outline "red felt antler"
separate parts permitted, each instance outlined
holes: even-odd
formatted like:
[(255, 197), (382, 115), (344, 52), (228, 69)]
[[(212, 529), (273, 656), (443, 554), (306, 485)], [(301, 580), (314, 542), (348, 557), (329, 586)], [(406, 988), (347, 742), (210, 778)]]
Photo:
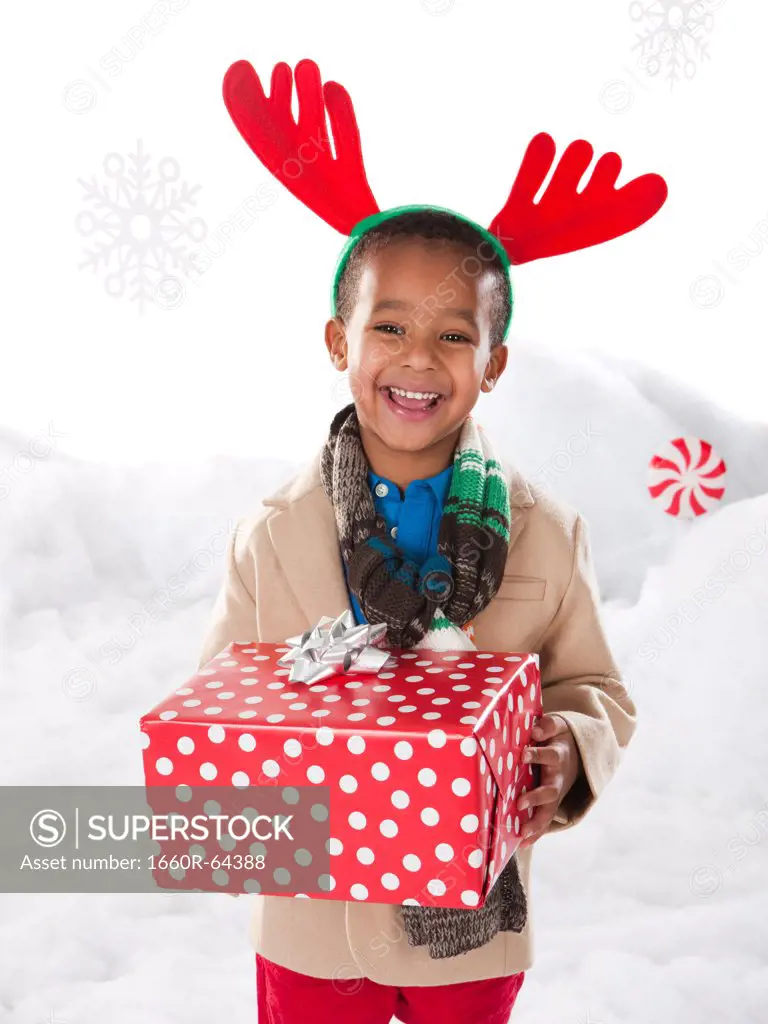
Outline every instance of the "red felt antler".
[(615, 183), (621, 169), (621, 158), (611, 151), (599, 158), (586, 185), (580, 193), (575, 190), (593, 155), (593, 147), (583, 139), (573, 142), (566, 148), (540, 201), (534, 204), (533, 199), (548, 174), (555, 156), (555, 143), (547, 133), (540, 133), (531, 140), (505, 205), (492, 222), (489, 229), (503, 244), (513, 265), (592, 246), (610, 240), (637, 228), (657, 213), (667, 197), (667, 187), (663, 178), (656, 174), (645, 174), (616, 189)]
[[(273, 175), (300, 200), (342, 234), (348, 234), (358, 221), (379, 210), (368, 184), (363, 163), (358, 127), (349, 93), (339, 84), (331, 81), (323, 85), (317, 63), (305, 58), (296, 65), (295, 78), (299, 107), (298, 123), (294, 120), (291, 109), (292, 73), (289, 64), (280, 61), (273, 69), (270, 96), (266, 96), (255, 69), (245, 60), (235, 62), (224, 75), (223, 98), (231, 117), (246, 142)], [(336, 156), (331, 151), (325, 119), (326, 109), (330, 120)]]

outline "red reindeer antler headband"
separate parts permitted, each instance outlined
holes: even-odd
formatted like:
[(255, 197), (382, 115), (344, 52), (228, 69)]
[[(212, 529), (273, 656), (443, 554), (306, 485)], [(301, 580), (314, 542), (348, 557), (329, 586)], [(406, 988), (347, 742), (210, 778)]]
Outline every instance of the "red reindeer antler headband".
[[(224, 75), (223, 100), (241, 135), (266, 167), (289, 191), (335, 229), (350, 237), (337, 266), (332, 296), (335, 310), (336, 287), (347, 257), (362, 233), (406, 207), (380, 211), (367, 180), (355, 113), (347, 89), (333, 81), (323, 84), (317, 63), (305, 58), (296, 65), (295, 80), (299, 106), (298, 123), (291, 112), (292, 74), (290, 66), (282, 62), (274, 66), (268, 98), (254, 68), (245, 60), (235, 62)], [(622, 158), (610, 151), (599, 158), (585, 187), (577, 192), (578, 183), (592, 160), (593, 147), (583, 139), (572, 142), (563, 153), (539, 202), (533, 202), (552, 166), (556, 150), (554, 140), (544, 132), (531, 139), (506, 202), (487, 229), (469, 220), (490, 241), (506, 266), (583, 249), (612, 239), (638, 228), (659, 211), (667, 196), (667, 185), (659, 174), (644, 174), (616, 189)], [(332, 132), (335, 156), (331, 151), (326, 123), (326, 111)], [(406, 209), (437, 209), (426, 205)]]

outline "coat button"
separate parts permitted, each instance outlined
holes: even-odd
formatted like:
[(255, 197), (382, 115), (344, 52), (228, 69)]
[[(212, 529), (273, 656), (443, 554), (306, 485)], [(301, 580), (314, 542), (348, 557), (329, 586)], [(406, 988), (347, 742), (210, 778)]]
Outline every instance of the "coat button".
[(397, 539), (397, 533), (398, 531), (397, 526), (393, 526), (390, 531), (390, 534), (393, 539)]
[(388, 495), (389, 489), (387, 485), (381, 482), (375, 485), (375, 494), (379, 497), (384, 497)]

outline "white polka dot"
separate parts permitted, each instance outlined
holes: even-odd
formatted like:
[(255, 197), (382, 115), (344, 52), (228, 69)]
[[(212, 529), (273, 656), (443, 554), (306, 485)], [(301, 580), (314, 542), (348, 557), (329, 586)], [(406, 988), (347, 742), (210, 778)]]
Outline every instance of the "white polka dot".
[(343, 851), (343, 843), (337, 838), (331, 837), (329, 841), (329, 853), (334, 856), (340, 855)]
[(365, 815), (359, 811), (353, 811), (348, 817), (349, 826), (357, 830), (365, 829), (367, 822)]
[(398, 834), (398, 825), (391, 819), (384, 819), (379, 826), (381, 832), (386, 838), (391, 838)]
[(274, 778), (278, 776), (280, 772), (280, 766), (274, 759), (266, 759), (262, 765), (262, 771), (267, 777)]
[(489, 757), (493, 758), (495, 751), (496, 742), (493, 736), (490, 741), (489, 750)]
[(499, 713), (495, 708), (493, 712), (493, 717), (494, 725), (497, 730), (499, 729), (501, 724)]
[(176, 695), (182, 696), (190, 694), (194, 692), (192, 688), (182, 688), (175, 691)]
[(217, 768), (212, 762), (205, 762), (200, 765), (199, 773), (202, 778), (209, 781), (215, 779), (217, 775)]
[(417, 777), (420, 784), (426, 787), (430, 787), (436, 784), (437, 778), (436, 772), (429, 768), (423, 768), (419, 770)]
[(367, 698), (359, 698), (352, 701), (352, 705), (360, 707), (369, 705), (372, 702)]
[(358, 783), (355, 777), (349, 774), (346, 774), (340, 778), (339, 785), (342, 790), (347, 793), (352, 793), (356, 791), (358, 787)]
[(285, 683), (280, 681), (273, 681), (267, 684), (267, 688), (272, 690), (281, 689), (285, 688)]
[(480, 849), (475, 849), (469, 853), (467, 860), (469, 864), (472, 868), (477, 869), (482, 866), (484, 858), (483, 851)]
[(330, 745), (334, 739), (334, 734), (332, 729), (326, 726), (322, 726), (317, 729), (316, 738), (318, 743), (324, 746)]
[(377, 724), (384, 727), (394, 724), (397, 720), (393, 717), (389, 716), (384, 716), (377, 719)]
[(147, 749), (150, 745), (150, 736), (145, 732), (141, 732), (141, 745), (142, 749)]
[(324, 769), (320, 766), (316, 765), (312, 765), (307, 770), (306, 774), (309, 781), (314, 784), (319, 784), (323, 782), (325, 777)]
[(368, 716), (364, 713), (357, 712), (359, 713), (354, 713), (349, 715), (348, 718), (349, 721), (355, 721), (355, 722), (364, 720)]
[(474, 756), (477, 750), (477, 740), (471, 736), (469, 737), (465, 737), (461, 742), (460, 747), (461, 753), (467, 756)]
[(187, 755), (192, 753), (196, 747), (191, 737), (183, 736), (177, 742), (177, 747), (180, 753)]
[(405, 681), (412, 683), (417, 682), (423, 682), (423, 675), (410, 675), (405, 677)]
[(460, 723), (462, 724), (475, 725), (478, 720), (476, 717), (469, 715), (471, 716), (465, 716), (460, 719)]
[(259, 695), (256, 695), (245, 698), (244, 703), (249, 704), (257, 704), (263, 702), (263, 697)]
[(364, 738), (361, 736), (356, 735), (350, 737), (347, 741), (347, 747), (350, 753), (357, 755), (361, 754), (365, 751), (366, 745)]
[(514, 829), (516, 834), (520, 834), (520, 826), (519, 817), (516, 816), (514, 820)]
[(224, 709), (219, 706), (211, 706), (203, 709), (203, 714), (211, 716), (222, 713)]
[(155, 767), (157, 772), (162, 775), (166, 776), (171, 774), (173, 770), (173, 763), (168, 757), (161, 757), (156, 760)]
[(286, 755), (293, 758), (299, 757), (302, 752), (302, 745), (297, 739), (293, 738), (285, 741), (283, 745), (283, 749)]
[(371, 769), (371, 773), (374, 779), (380, 781), (384, 781), (390, 776), (390, 769), (384, 762), (375, 762)]
[(493, 653), (481, 652), (483, 653), (478, 653), (474, 656), (478, 659), (490, 659), (494, 657)]
[(434, 688), (426, 687), (417, 689), (416, 693), (419, 695), (429, 695), (435, 692)]
[(359, 900), (365, 900), (368, 896), (368, 890), (366, 886), (361, 883), (354, 883), (350, 888), (350, 893), (353, 898)]
[(431, 729), (427, 737), (429, 745), (435, 748), (440, 748), (446, 745), (447, 739), (446, 733), (440, 729)]
[(302, 710), (306, 709), (308, 705), (305, 703), (300, 702), (296, 702), (289, 705), (289, 710), (295, 711)]
[(250, 780), (248, 774), (243, 771), (238, 771), (233, 774), (231, 781), (232, 781), (232, 785), (238, 788), (244, 788), (250, 786)]
[(479, 820), (475, 814), (468, 814), (463, 816), (460, 823), (462, 830), (468, 833), (472, 832), (476, 832), (479, 826)]
[(365, 865), (369, 865), (373, 863), (375, 858), (374, 852), (370, 848), (362, 847), (357, 850), (356, 856), (358, 860)]
[(171, 720), (178, 716), (178, 711), (172, 710), (160, 712), (158, 717), (164, 721)]
[(446, 890), (446, 885), (441, 879), (431, 879), (427, 884), (427, 889), (432, 895), (441, 896), (445, 894)]
[(266, 721), (275, 724), (284, 720), (286, 716), (282, 714), (275, 713), (270, 715), (266, 716)]
[(445, 705), (450, 703), (450, 698), (446, 697), (438, 697), (433, 699), (431, 703), (435, 705)]
[(220, 725), (213, 725), (208, 728), (208, 738), (211, 743), (220, 743), (224, 741), (226, 734), (224, 728)]
[(315, 718), (324, 717), (330, 715), (332, 711), (325, 709), (316, 710), (311, 712), (312, 717), (317, 717)]
[(394, 750), (395, 756), (402, 760), (407, 760), (411, 758), (413, 754), (413, 747), (408, 741), (400, 741), (395, 744)]
[(250, 733), (242, 733), (238, 739), (238, 746), (244, 751), (249, 752), (254, 750), (256, 746), (256, 741), (254, 736)]
[(497, 771), (500, 776), (503, 771), (503, 761), (504, 763), (503, 755), (500, 754), (498, 758), (497, 765)]
[[(372, 687), (373, 692), (387, 692), (391, 690), (391, 686), (387, 684), (380, 684)], [(381, 673), (379, 677), (381, 679)]]
[(478, 905), (479, 900), (479, 894), (473, 890), (464, 890), (461, 894), (462, 901), (465, 905), (473, 907)]
[(228, 691), (222, 691), (216, 695), (218, 700), (229, 700), (234, 698), (235, 696), (234, 692)]
[(416, 711), (417, 707), (414, 705), (399, 705), (397, 709), (399, 713), (410, 713)]
[(482, 707), (482, 703), (475, 701), (469, 701), (462, 703), (462, 708), (469, 710), (476, 709)]
[(450, 844), (446, 843), (439, 843), (435, 848), (435, 854), (440, 861), (449, 862), (454, 856), (454, 851)]
[(425, 672), (432, 674), (442, 673), (444, 670), (443, 668), (436, 666), (432, 666), (434, 667), (427, 668)]
[(257, 716), (258, 712), (251, 710), (246, 710), (238, 713), (238, 717), (242, 719), (250, 719)]
[(461, 797), (468, 795), (471, 790), (471, 784), (467, 778), (459, 777), (454, 779), (451, 785), (452, 790), (455, 795)]
[(441, 714), (438, 712), (426, 712), (421, 716), (426, 720), (435, 720), (441, 718)]
[(382, 885), (387, 889), (391, 891), (395, 890), (400, 886), (400, 881), (398, 877), (392, 873), (385, 873), (381, 878)]
[(322, 698), (324, 702), (334, 703), (341, 700), (341, 696), (337, 694), (332, 694), (326, 696)]
[(419, 870), (421, 867), (421, 860), (416, 854), (406, 854), (403, 858), (402, 862), (406, 870), (414, 872)]
[(402, 790), (397, 790), (392, 793), (391, 801), (394, 806), (400, 809), (408, 807), (410, 800), (409, 794)]
[(429, 807), (425, 807), (421, 812), (420, 816), (422, 821), (425, 825), (434, 826), (439, 822), (439, 813), (435, 808)]

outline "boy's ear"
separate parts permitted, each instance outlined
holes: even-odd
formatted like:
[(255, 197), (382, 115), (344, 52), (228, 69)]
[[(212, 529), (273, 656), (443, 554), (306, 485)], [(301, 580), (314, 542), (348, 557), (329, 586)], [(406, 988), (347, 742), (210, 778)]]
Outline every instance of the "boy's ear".
[(506, 344), (498, 344), (493, 349), (484, 373), (481, 385), (481, 391), (488, 393), (492, 390), (506, 367), (508, 355), (508, 350)]
[(332, 318), (326, 323), (325, 332), (325, 343), (334, 366), (337, 370), (342, 371), (347, 370), (347, 350), (346, 335), (343, 323), (337, 318)]

